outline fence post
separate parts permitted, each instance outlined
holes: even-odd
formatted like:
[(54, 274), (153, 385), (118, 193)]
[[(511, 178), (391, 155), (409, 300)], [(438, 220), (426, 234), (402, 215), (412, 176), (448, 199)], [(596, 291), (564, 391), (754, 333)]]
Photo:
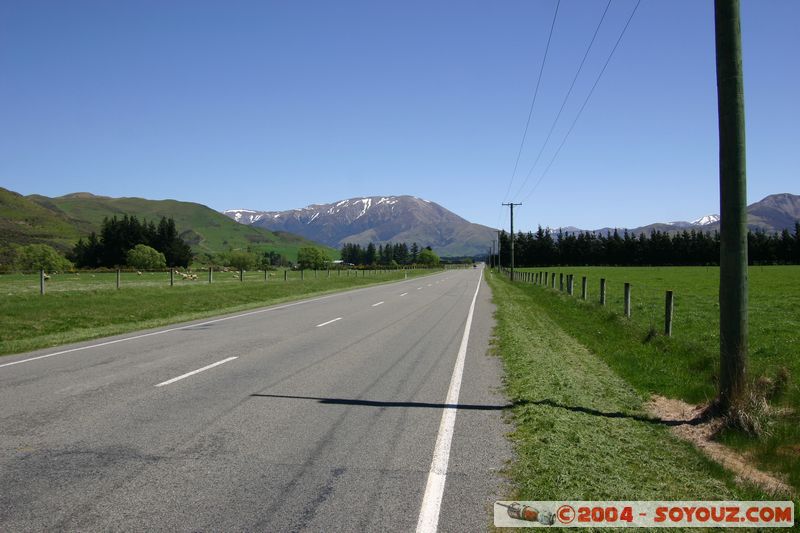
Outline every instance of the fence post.
[(264, 281), (267, 282), (268, 280), (268, 272), (267, 268), (265, 268), (264, 273)]
[(600, 282), (600, 294), (599, 301), (601, 306), (605, 306), (606, 302), (606, 279), (601, 277)]
[(45, 276), (44, 269), (40, 269), (40, 294), (43, 295), (45, 294)]
[(631, 284), (626, 282), (624, 285), (624, 313), (627, 318), (631, 317)]
[(170, 287), (174, 286), (174, 268), (170, 268), (169, 273), (170, 271)]
[(120, 289), (120, 278), (121, 276), (120, 269), (117, 269), (116, 272), (116, 289)]
[(665, 308), (665, 336), (672, 336), (672, 329), (673, 307), (674, 302), (673, 295), (673, 291), (666, 291)]
[(208, 272), (208, 283), (211, 284), (213, 279), (213, 275), (212, 274), (213, 270), (213, 266), (210, 266)]
[(582, 300), (586, 300), (587, 298), (587, 277), (583, 275), (582, 279), (582, 283), (581, 296)]
[(287, 281), (288, 277), (288, 270), (285, 269), (284, 272), (284, 281)]
[(567, 278), (567, 290), (569, 295), (572, 296), (574, 291), (574, 276), (573, 274), (569, 274)]
[(563, 273), (559, 273), (559, 290), (563, 292), (564, 288), (564, 275)]
[(551, 273), (551, 288), (554, 289), (555, 289), (555, 273)]
[(240, 268), (239, 275), (240, 273), (240, 282), (243, 282), (244, 280), (244, 272), (243, 268)]

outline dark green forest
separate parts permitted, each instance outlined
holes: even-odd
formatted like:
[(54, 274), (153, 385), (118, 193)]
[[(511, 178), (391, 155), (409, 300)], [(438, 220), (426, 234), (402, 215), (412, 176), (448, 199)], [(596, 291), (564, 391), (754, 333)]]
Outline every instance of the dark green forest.
[[(606, 235), (589, 232), (568, 233), (560, 232), (554, 233), (539, 227), (535, 233), (530, 232), (514, 234), (515, 266), (587, 265), (594, 266), (692, 266), (715, 265), (719, 264), (720, 248), (719, 232), (709, 233), (685, 230), (674, 234), (657, 231), (646, 234), (634, 235), (625, 231), (621, 233), (616, 230)], [(774, 234), (768, 234), (762, 231), (749, 231), (748, 236), (749, 264), (800, 264), (800, 222), (797, 222), (793, 233), (787, 230)], [(500, 232), (500, 259), (502, 265), (510, 265), (511, 254), (509, 233)]]
[(125, 215), (121, 220), (116, 217), (104, 219), (99, 237), (94, 231), (87, 240), (80, 239), (73, 250), (70, 259), (80, 268), (116, 267), (126, 265), (126, 253), (138, 244), (145, 244), (164, 254), (168, 267), (187, 267), (193, 258), (190, 246), (179, 237), (174, 219), (162, 217), (158, 225), (151, 221), (140, 221), (134, 216)]
[(410, 247), (405, 243), (389, 243), (376, 245), (370, 242), (365, 248), (359, 244), (345, 243), (341, 250), (341, 258), (344, 263), (363, 266), (394, 266), (418, 264), (429, 265), (439, 264), (439, 258), (432, 250), (430, 246), (421, 248), (415, 241)]

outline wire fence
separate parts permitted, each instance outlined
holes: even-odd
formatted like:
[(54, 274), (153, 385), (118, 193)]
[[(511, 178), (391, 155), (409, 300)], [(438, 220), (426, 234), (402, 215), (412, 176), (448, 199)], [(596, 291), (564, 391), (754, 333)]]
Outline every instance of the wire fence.
[[(607, 308), (610, 312), (617, 313), (646, 328), (652, 335), (659, 334), (672, 336), (675, 326), (675, 318), (681, 316), (682, 300), (668, 284), (658, 285), (651, 282), (645, 282), (638, 276), (619, 273), (617, 278), (602, 272), (593, 272), (569, 267), (559, 268), (550, 267), (539, 269), (517, 269), (514, 273), (514, 281), (532, 284), (560, 292), (572, 297)], [(504, 268), (503, 272), (510, 277), (510, 271)], [(679, 319), (678, 324), (684, 322)]]
[[(30, 271), (0, 274), (0, 294), (7, 296), (38, 293), (43, 295), (54, 292), (118, 290), (131, 288), (184, 287), (196, 286), (200, 284), (229, 285), (276, 283), (294, 283), (335, 278), (352, 278), (361, 277), (394, 279), (418, 272), (436, 270), (417, 267), (396, 269), (363, 269), (337, 268), (321, 270), (298, 270), (292, 269), (270, 270), (238, 270), (227, 268), (212, 268), (201, 270), (166, 269), (162, 270), (134, 270), (130, 269), (63, 272)], [(446, 268), (454, 268), (451, 264)]]

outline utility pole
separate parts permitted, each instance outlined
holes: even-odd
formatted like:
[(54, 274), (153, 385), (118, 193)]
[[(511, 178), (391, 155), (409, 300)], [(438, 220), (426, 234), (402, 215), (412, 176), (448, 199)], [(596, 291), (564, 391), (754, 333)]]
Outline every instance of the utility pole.
[(718, 407), (725, 412), (742, 399), (746, 389), (746, 375), (748, 344), (748, 270), (746, 191), (745, 125), (739, 0), (715, 0), (715, 28), (719, 139), (721, 239), (719, 300), (720, 306), (720, 383)]
[(501, 267), (501, 232), (499, 229), (497, 232), (497, 265), (498, 271)]
[(511, 260), (510, 271), (511, 281), (514, 282), (514, 268), (515, 264), (514, 251), (514, 206), (521, 206), (523, 203), (515, 203), (502, 203), (503, 206), (510, 206), (510, 236)]

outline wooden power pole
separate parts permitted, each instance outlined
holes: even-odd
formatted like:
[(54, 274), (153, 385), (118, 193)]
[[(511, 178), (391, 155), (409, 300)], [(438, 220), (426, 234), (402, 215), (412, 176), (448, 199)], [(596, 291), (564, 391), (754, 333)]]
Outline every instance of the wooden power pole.
[(521, 203), (504, 203), (501, 205), (510, 207), (510, 274), (510, 278), (513, 283), (514, 280), (514, 268), (515, 264), (514, 249), (514, 206), (521, 206)]
[(720, 359), (719, 408), (727, 410), (741, 399), (746, 389), (746, 377), (748, 342), (748, 271), (745, 142), (744, 100), (739, 0), (715, 0), (715, 27), (719, 138), (721, 241), (719, 302), (720, 306)]

